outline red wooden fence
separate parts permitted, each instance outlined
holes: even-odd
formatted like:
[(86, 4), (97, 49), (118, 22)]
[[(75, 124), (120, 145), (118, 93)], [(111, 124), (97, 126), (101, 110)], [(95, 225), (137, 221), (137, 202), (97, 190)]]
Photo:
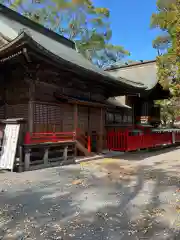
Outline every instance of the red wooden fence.
[[(140, 133), (136, 136), (132, 136), (131, 132), (127, 131), (122, 132), (118, 132), (112, 131), (107, 134), (107, 146), (109, 150), (118, 151), (132, 151), (140, 149), (152, 148), (154, 147), (166, 145), (170, 145), (175, 143), (180, 142), (180, 133), (178, 132), (170, 132), (148, 133)], [(173, 133), (174, 135), (174, 140), (173, 137)]]
[[(132, 151), (140, 149), (151, 148), (158, 146), (169, 145), (180, 142), (180, 131), (166, 132), (142, 132), (135, 136), (133, 136), (131, 131), (126, 130), (124, 131), (111, 131), (107, 133), (107, 149), (115, 151)], [(66, 132), (34, 133), (30, 134), (28, 131), (26, 134), (24, 144), (35, 144), (49, 142), (56, 142), (73, 141), (78, 140), (87, 148), (90, 153), (91, 151), (91, 140), (90, 136), (86, 136), (78, 130), (75, 132)]]

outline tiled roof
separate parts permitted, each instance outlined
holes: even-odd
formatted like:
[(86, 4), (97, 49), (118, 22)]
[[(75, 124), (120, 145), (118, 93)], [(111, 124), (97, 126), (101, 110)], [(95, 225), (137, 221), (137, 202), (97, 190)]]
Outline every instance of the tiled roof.
[(157, 75), (157, 70), (156, 61), (145, 61), (147, 62), (135, 63), (124, 66), (121, 66), (117, 68), (114, 68), (106, 70), (108, 72), (113, 76), (118, 78), (126, 78), (137, 84), (144, 84), (149, 90), (153, 88), (158, 82)]

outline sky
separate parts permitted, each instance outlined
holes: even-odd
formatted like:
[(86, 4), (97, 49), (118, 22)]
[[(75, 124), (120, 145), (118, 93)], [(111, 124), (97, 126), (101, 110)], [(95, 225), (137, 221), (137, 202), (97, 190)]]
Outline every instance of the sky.
[(152, 46), (152, 42), (156, 37), (160, 31), (156, 29), (150, 29), (150, 21), (152, 13), (156, 12), (156, 0), (124, 0), (126, 1), (118, 0), (93, 0), (94, 5), (97, 7), (107, 7), (110, 11), (110, 19), (111, 27), (113, 34), (111, 41), (112, 44), (122, 46), (132, 54), (129, 59), (137, 61), (142, 60), (150, 60), (155, 59), (157, 52)]
[(100, 6), (108, 8), (110, 11), (111, 17), (110, 15), (111, 28), (113, 33), (112, 40), (111, 39), (112, 44), (119, 45), (123, 46), (126, 50), (130, 51), (131, 55), (129, 58), (133, 60), (150, 60), (155, 59), (156, 55), (156, 51), (152, 47), (152, 40), (157, 36), (159, 32), (157, 29), (153, 30), (150, 29), (150, 20), (152, 13), (156, 12), (156, 0), (124, 0), (126, 1), (118, 0), (94, 0), (96, 6)]

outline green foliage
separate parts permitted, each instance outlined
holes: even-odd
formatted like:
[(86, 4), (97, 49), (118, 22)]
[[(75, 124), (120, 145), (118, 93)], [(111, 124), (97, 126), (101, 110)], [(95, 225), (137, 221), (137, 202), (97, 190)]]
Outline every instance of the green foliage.
[(173, 126), (175, 120), (179, 115), (180, 117), (180, 107), (179, 109), (180, 103), (180, 98), (177, 98), (173, 97), (172, 99), (166, 100), (162, 100), (156, 101), (156, 104), (160, 105), (161, 109), (161, 120), (163, 125), (165, 126), (169, 125)]
[(180, 96), (180, 0), (157, 0), (157, 8), (158, 12), (152, 15), (151, 22), (151, 27), (159, 28), (163, 31), (162, 35), (156, 38), (153, 42), (153, 47), (157, 49), (159, 57), (157, 57), (158, 73), (159, 80), (164, 88), (170, 88), (171, 92), (174, 96)]
[(157, 13), (152, 15), (151, 22), (151, 27), (158, 28), (162, 30), (162, 35), (157, 37), (153, 42), (153, 46), (158, 52), (157, 62), (158, 70), (158, 75), (159, 81), (164, 88), (169, 88), (173, 97), (168, 100), (158, 101), (161, 106), (161, 117), (164, 123), (171, 121), (173, 123), (176, 117), (180, 115), (179, 106), (179, 102), (177, 106), (177, 100), (180, 96), (180, 0), (157, 0)]
[[(90, 60), (96, 64), (101, 67), (111, 64), (121, 60), (125, 56), (130, 53), (120, 46), (115, 46), (108, 43), (112, 36), (112, 33), (109, 22), (109, 18), (110, 14), (109, 9), (101, 7), (95, 7), (91, 0), (9, 0), (8, 8), (9, 7), (14, 10), (19, 12), (34, 21), (76, 42), (76, 45), (80, 53)], [(5, 0), (4, 4), (8, 2)]]

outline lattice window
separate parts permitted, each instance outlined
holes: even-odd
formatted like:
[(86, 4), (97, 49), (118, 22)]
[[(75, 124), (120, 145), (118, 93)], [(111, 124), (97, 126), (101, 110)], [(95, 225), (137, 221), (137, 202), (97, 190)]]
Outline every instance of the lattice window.
[(128, 117), (129, 116), (125, 115), (123, 117), (123, 122), (126, 123), (128, 122)]
[(106, 123), (109, 124), (115, 123), (114, 122), (114, 114), (109, 112), (107, 112), (106, 115)]
[(122, 115), (120, 113), (116, 113), (115, 116), (115, 123), (122, 123)]
[(132, 123), (132, 115), (129, 115), (128, 118), (128, 123)]
[(62, 104), (56, 105), (55, 103), (54, 105), (46, 103), (35, 103), (34, 106), (34, 117), (35, 131), (63, 131), (63, 119), (64, 117), (64, 122), (66, 122), (66, 117), (64, 113), (67, 109), (67, 107), (66, 107)]
[(37, 123), (44, 123), (48, 124), (48, 123), (52, 124), (56, 124), (60, 121), (62, 120), (62, 116), (63, 110), (61, 105), (55, 105), (45, 104), (35, 103), (34, 116), (34, 122)]

